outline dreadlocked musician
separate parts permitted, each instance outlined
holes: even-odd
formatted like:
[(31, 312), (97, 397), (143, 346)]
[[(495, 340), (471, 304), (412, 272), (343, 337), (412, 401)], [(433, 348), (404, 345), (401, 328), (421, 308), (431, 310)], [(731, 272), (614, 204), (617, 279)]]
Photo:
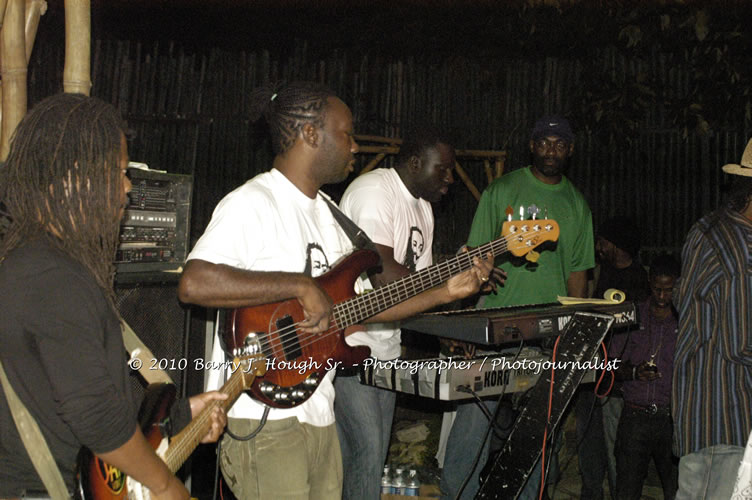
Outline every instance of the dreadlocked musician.
[[(312, 277), (327, 271), (339, 258), (351, 252), (353, 245), (327, 203), (328, 197), (319, 190), (324, 184), (342, 182), (354, 168), (354, 154), (359, 148), (353, 137), (353, 119), (349, 108), (329, 90), (314, 83), (300, 82), (290, 84), (276, 91), (270, 88), (260, 89), (253, 94), (256, 110), (263, 113), (269, 125), (276, 155), (271, 170), (255, 177), (225, 197), (216, 208), (206, 231), (190, 254), (179, 287), (180, 300), (211, 307), (246, 307), (287, 299), (298, 299), (307, 318), (298, 325), (300, 331), (317, 334), (329, 329), (333, 301)], [(271, 409), (266, 422), (253, 439), (238, 441), (229, 435), (223, 438), (220, 462), (224, 476), (236, 496), (245, 499), (332, 499), (342, 497), (342, 464), (333, 411), (334, 392), (330, 370), (307, 401), (291, 409)], [(452, 278), (445, 284), (422, 293), (374, 317), (374, 321), (392, 321), (476, 292), (492, 270), (490, 261), (476, 258), (474, 267)], [(229, 411), (228, 428), (235, 434), (247, 435), (259, 427), (265, 407), (243, 394)], [(209, 374), (209, 387), (217, 387), (222, 375), (215, 370)], [(216, 341), (213, 360), (221, 364), (226, 357)]]
[[(188, 492), (155, 453), (138, 428), (136, 418), (138, 403), (132, 396), (126, 355), (114, 302), (114, 256), (121, 219), (131, 185), (125, 174), (128, 160), (123, 121), (113, 107), (95, 98), (71, 94), (60, 94), (43, 100), (21, 121), (15, 133), (6, 165), (0, 171), (0, 198), (5, 201), (11, 221), (0, 246), (0, 358), (12, 387), (38, 424), (69, 490), (73, 489), (75, 457), (81, 446), (86, 446), (105, 461), (139, 481), (160, 498), (189, 498)], [(45, 491), (16, 429), (5, 397), (0, 397), (0, 498), (13, 498)], [(176, 403), (172, 417), (183, 422), (213, 399), (225, 399), (225, 395), (209, 393)], [(219, 408), (212, 415), (213, 424), (204, 441), (218, 439), (226, 420)]]

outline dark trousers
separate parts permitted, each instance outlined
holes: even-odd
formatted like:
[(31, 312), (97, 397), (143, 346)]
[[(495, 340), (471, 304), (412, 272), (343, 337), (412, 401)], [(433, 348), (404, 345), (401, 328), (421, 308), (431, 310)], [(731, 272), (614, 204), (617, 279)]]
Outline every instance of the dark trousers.
[(641, 495), (643, 484), (648, 472), (649, 462), (653, 458), (661, 483), (665, 500), (674, 499), (677, 490), (678, 472), (676, 462), (672, 454), (672, 418), (668, 411), (664, 410), (652, 415), (643, 410), (632, 408), (626, 402), (619, 423), (615, 448), (617, 470), (618, 500), (638, 500)]
[(575, 409), (576, 429), (578, 448), (577, 448), (582, 483), (580, 500), (603, 500), (603, 482), (608, 466), (603, 425), (602, 408), (600, 402), (594, 393), (592, 385), (586, 385), (579, 388), (576, 396)]

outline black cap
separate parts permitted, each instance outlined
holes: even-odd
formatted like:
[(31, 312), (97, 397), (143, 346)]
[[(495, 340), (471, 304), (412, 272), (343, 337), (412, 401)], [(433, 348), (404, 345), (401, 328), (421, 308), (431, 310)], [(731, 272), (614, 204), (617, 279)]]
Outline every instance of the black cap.
[(565, 118), (558, 116), (544, 116), (536, 122), (532, 132), (531, 139), (536, 140), (542, 137), (551, 136), (557, 136), (563, 139), (569, 143), (573, 142), (575, 137), (569, 123)]
[(609, 219), (602, 223), (598, 231), (598, 236), (607, 240), (626, 252), (633, 258), (637, 258), (641, 244), (640, 231), (636, 224), (629, 217), (618, 216)]

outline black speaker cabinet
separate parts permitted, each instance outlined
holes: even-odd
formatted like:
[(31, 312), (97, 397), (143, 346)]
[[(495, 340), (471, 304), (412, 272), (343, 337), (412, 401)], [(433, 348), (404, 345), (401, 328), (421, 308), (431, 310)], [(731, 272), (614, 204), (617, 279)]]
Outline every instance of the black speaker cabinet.
[(186, 327), (190, 322), (190, 310), (179, 303), (177, 296), (177, 282), (157, 284), (150, 283), (116, 286), (116, 304), (120, 314), (154, 355), (153, 359), (149, 361), (149, 367), (164, 369), (172, 379), (178, 388), (178, 394), (192, 395), (202, 391), (203, 385), (203, 371), (195, 371), (196, 359), (204, 357), (204, 337), (200, 335), (190, 335)]

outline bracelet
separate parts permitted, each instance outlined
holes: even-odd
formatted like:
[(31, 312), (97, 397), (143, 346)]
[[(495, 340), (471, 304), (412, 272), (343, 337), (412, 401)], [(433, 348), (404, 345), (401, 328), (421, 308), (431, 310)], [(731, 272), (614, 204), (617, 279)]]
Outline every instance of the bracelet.
[(636, 371), (637, 367), (635, 364), (632, 369), (632, 380), (636, 380)]

